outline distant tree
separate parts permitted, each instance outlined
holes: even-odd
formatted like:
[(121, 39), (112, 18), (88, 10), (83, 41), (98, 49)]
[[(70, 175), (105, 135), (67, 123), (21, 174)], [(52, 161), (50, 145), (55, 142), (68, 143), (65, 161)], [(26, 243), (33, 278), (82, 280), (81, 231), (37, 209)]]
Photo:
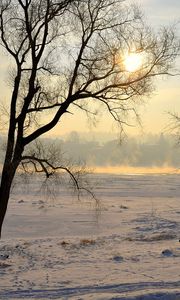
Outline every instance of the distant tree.
[[(119, 0), (0, 0), (0, 42), (5, 51), (12, 59), (11, 79), (12, 83), (11, 94), (8, 105), (9, 114), (6, 152), (2, 170), (0, 189), (0, 233), (6, 212), (12, 183), (16, 172), (20, 165), (26, 172), (29, 168), (37, 172), (44, 172), (48, 178), (58, 170), (66, 170), (79, 190), (78, 176), (67, 166), (62, 164), (46, 151), (42, 150), (41, 143), (36, 140), (55, 127), (59, 122), (63, 122), (63, 116), (71, 113), (74, 107), (82, 110), (89, 115), (94, 116), (105, 108), (119, 125), (122, 131), (124, 124), (129, 123), (128, 116), (133, 114), (138, 117), (136, 108), (143, 96), (150, 95), (153, 89), (152, 80), (159, 75), (169, 74), (170, 70), (179, 50), (179, 46), (173, 30), (165, 28), (156, 36), (145, 24), (139, 11), (135, 6), (131, 7), (126, 6), (124, 1)], [(125, 65), (125, 61), (128, 54), (142, 54), (142, 62), (136, 70)]]
[(177, 146), (179, 146), (180, 144), (180, 116), (178, 112), (170, 112), (168, 113), (169, 117), (169, 122), (167, 126), (167, 130), (174, 135), (174, 138), (175, 136)]

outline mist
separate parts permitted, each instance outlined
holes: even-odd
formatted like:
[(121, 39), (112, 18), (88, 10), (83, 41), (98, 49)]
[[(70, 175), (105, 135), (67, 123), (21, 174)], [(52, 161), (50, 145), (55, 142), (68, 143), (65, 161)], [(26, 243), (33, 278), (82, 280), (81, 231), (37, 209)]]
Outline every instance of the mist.
[(176, 143), (174, 136), (166, 134), (148, 134), (141, 136), (126, 137), (122, 142), (118, 139), (113, 139), (108, 135), (98, 133), (93, 135), (89, 134), (80, 134), (75, 131), (62, 138), (56, 139), (63, 151), (65, 153), (75, 161), (88, 164), (86, 166), (103, 167), (123, 167), (155, 168), (175, 167), (176, 168), (180, 167), (180, 148)]
[[(90, 167), (95, 167), (98, 171), (109, 170), (128, 170), (129, 172), (135, 168), (140, 168), (138, 170), (151, 169), (155, 172), (163, 168), (169, 170), (169, 168), (174, 168), (178, 169), (180, 166), (180, 146), (176, 145), (175, 139), (172, 135), (160, 134), (148, 134), (141, 136), (126, 137), (123, 141), (116, 139), (111, 139), (110, 135), (106, 135), (103, 133), (93, 134), (80, 134), (75, 131), (73, 131), (65, 136), (53, 138), (44, 138), (42, 142), (50, 144), (50, 143), (58, 145), (63, 153), (74, 162), (81, 164), (85, 164)], [(0, 157), (2, 162), (4, 154), (4, 138), (0, 136)]]
[(65, 152), (69, 153), (70, 157), (77, 161), (84, 161), (88, 166), (103, 167), (123, 167), (155, 168), (173, 167), (178, 168), (180, 165), (180, 148), (176, 145), (174, 136), (162, 134), (148, 134), (143, 136), (127, 137), (121, 142), (117, 139), (111, 139), (104, 141), (104, 134), (102, 141), (99, 135), (94, 137), (93, 139), (84, 138), (76, 132), (71, 132), (65, 140), (61, 141), (62, 147)]

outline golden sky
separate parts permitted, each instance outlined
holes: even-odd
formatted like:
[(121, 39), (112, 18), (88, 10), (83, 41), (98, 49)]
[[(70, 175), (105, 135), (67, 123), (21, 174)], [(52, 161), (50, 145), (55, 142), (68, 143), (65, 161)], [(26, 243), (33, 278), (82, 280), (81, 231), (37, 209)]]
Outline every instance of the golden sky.
[[(142, 121), (143, 129), (144, 132), (162, 132), (167, 124), (168, 120), (167, 112), (180, 112), (180, 76), (176, 77), (171, 77), (160, 79), (156, 82), (156, 89), (153, 95), (149, 99), (145, 99), (144, 104), (139, 109)], [(147, 21), (152, 27), (157, 28), (160, 26), (170, 24), (178, 20), (178, 17), (180, 22), (180, 0), (141, 0), (139, 3), (145, 14)], [(78, 131), (101, 131), (109, 133), (112, 132), (113, 137), (115, 134), (115, 127), (114, 123), (109, 116), (105, 115), (102, 113), (96, 126), (96, 128), (93, 128), (92, 123), (88, 123), (86, 117), (81, 113), (75, 111), (74, 115), (69, 115), (64, 116), (61, 123), (52, 132), (53, 135), (61, 135), (69, 132), (73, 130)], [(0, 58), (0, 101), (8, 102), (7, 85), (7, 76), (5, 73), (7, 66), (7, 58), (1, 55)], [(133, 134), (141, 131), (136, 127), (134, 128), (129, 128), (128, 131)], [(176, 63), (180, 71), (180, 60)], [(134, 2), (129, 0), (125, 2)]]
[[(143, 128), (143, 133), (150, 132), (156, 133), (164, 131), (169, 121), (169, 117), (167, 112), (180, 112), (180, 75), (175, 77), (167, 77), (156, 80), (156, 88), (154, 92), (149, 99), (143, 99), (145, 100), (141, 107), (139, 107)], [(143, 11), (147, 21), (155, 30), (164, 25), (170, 25), (177, 22), (180, 22), (180, 0), (146, 0), (136, 1), (126, 0), (127, 3), (138, 3)], [(78, 118), (70, 116), (65, 117), (64, 121), (63, 130), (65, 132), (70, 130), (85, 131), (89, 130), (98, 131), (107, 131), (108, 133), (112, 132), (113, 136), (115, 134), (116, 130), (114, 123), (108, 116), (101, 117), (96, 127), (97, 128), (93, 128), (86, 122), (86, 118), (81, 114), (79, 114)], [(129, 133), (134, 134), (141, 132), (142, 129), (135, 127), (126, 129)], [(63, 129), (58, 128), (54, 130), (55, 135)], [(176, 67), (179, 68), (180, 73), (180, 60), (176, 62)], [(178, 26), (180, 36), (180, 23)]]

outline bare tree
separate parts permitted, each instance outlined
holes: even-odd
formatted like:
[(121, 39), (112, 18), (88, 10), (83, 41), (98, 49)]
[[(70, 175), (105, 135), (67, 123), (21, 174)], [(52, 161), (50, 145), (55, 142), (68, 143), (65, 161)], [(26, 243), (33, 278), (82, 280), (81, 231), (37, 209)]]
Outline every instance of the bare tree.
[[(4, 49), (13, 59), (14, 67), (11, 72), (12, 88), (11, 98), (9, 104), (9, 123), (7, 139), (6, 153), (2, 172), (0, 190), (0, 233), (6, 211), (13, 179), (20, 164), (26, 170), (30, 167), (36, 172), (44, 172), (47, 177), (51, 176), (56, 170), (63, 170), (67, 172), (79, 188), (78, 178), (67, 166), (56, 161), (52, 161), (50, 156), (45, 156), (38, 146), (33, 152), (29, 152), (32, 143), (56, 126), (61, 121), (63, 115), (71, 113), (74, 107), (82, 110), (89, 115), (95, 115), (101, 110), (105, 108), (123, 130), (123, 125), (128, 123), (128, 116), (137, 115), (136, 107), (143, 96), (151, 94), (153, 88), (152, 81), (155, 76), (169, 74), (179, 50), (179, 44), (172, 29), (163, 28), (157, 36), (152, 33), (151, 29), (144, 24), (142, 16), (136, 7), (127, 7), (123, 0), (6, 0), (2, 0), (0, 4), (0, 43)], [(124, 61), (126, 56), (131, 53), (140, 53), (144, 56), (141, 65), (136, 71), (131, 72), (126, 69)]]
[(180, 115), (176, 112), (170, 112), (168, 113), (169, 119), (169, 120), (168, 124), (166, 128), (166, 131), (170, 132), (175, 137), (176, 145), (177, 146), (179, 147), (180, 143)]

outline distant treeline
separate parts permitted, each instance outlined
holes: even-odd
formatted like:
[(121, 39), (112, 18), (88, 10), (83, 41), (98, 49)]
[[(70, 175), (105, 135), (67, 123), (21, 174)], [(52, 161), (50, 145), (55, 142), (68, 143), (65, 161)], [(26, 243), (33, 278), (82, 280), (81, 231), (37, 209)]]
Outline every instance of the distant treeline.
[[(61, 139), (45, 139), (44, 142), (53, 143), (57, 143), (61, 149), (67, 156), (80, 163), (85, 162), (90, 166), (116, 166), (127, 165), (135, 167), (147, 167), (158, 166), (156, 167), (169, 166), (180, 167), (180, 146), (176, 146), (175, 140), (172, 136), (163, 134), (157, 135), (148, 135), (143, 137), (127, 137), (121, 144), (119, 140), (110, 140), (103, 142), (99, 139), (90, 140), (83, 138), (76, 132), (73, 132), (65, 138)], [(0, 137), (0, 145), (3, 145), (3, 139)], [(3, 147), (1, 147), (1, 159), (3, 156)]]
[(66, 153), (76, 161), (85, 161), (88, 165), (93, 166), (116, 166), (125, 165), (143, 167), (147, 167), (156, 166), (160, 167), (166, 165), (173, 166), (177, 167), (180, 166), (180, 146), (178, 147), (175, 140), (172, 136), (163, 134), (153, 135), (150, 134), (142, 137), (128, 137), (121, 142), (117, 139), (102, 142), (100, 138), (92, 140), (86, 140), (80, 136), (77, 132), (72, 132), (67, 138), (61, 141), (61, 146), (63, 150)]

